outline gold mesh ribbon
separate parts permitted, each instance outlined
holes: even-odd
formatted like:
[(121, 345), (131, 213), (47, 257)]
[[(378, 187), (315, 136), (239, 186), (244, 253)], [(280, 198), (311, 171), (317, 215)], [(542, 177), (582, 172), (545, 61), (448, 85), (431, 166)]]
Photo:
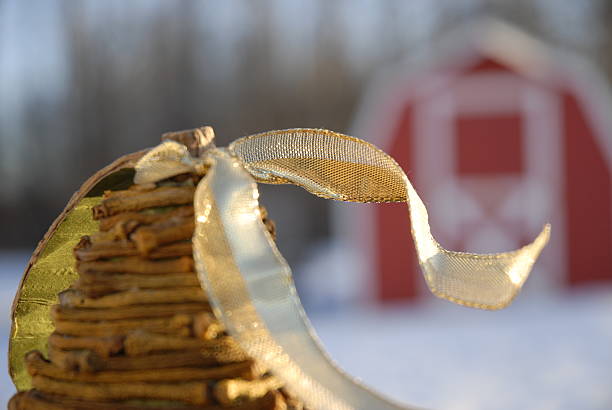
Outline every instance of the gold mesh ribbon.
[(419, 261), (429, 288), (438, 296), (463, 305), (486, 309), (498, 309), (507, 306), (519, 292), (541, 250), (548, 241), (550, 228), (548, 224), (531, 244), (512, 252), (485, 255), (447, 251), (441, 247), (430, 233), (426, 208), (402, 170), (392, 158), (371, 144), (355, 138), (324, 130), (308, 129), (293, 129), (262, 133), (237, 140), (226, 149), (209, 148), (200, 158), (191, 158), (182, 145), (170, 140), (153, 149), (138, 162), (135, 182), (140, 183), (151, 182), (187, 171), (200, 172), (205, 168), (210, 168), (196, 189), (194, 201), (196, 224), (193, 240), (196, 269), (202, 285), (208, 292), (215, 312), (246, 352), (284, 381), (286, 388), (313, 409), (400, 409), (405, 408), (380, 396), (341, 371), (324, 352), (304, 312), (293, 283), (290, 269), (264, 226), (259, 213), (257, 182), (296, 184), (321, 197), (345, 201), (368, 202), (407, 202)]
[(229, 150), (242, 161), (245, 168), (258, 182), (273, 183), (291, 183), (301, 186), (313, 194), (326, 198), (346, 201), (365, 202), (408, 202), (412, 232), (420, 264), (430, 290), (436, 295), (462, 305), (485, 309), (499, 309), (508, 305), (518, 293), (527, 277), (535, 260), (548, 240), (550, 228), (547, 224), (534, 242), (516, 251), (496, 254), (477, 254), (447, 251), (431, 235), (426, 207), (401, 168), (392, 158), (371, 144), (355, 138), (325, 130), (307, 129), (294, 129), (281, 131), (272, 131), (239, 139), (230, 145)]

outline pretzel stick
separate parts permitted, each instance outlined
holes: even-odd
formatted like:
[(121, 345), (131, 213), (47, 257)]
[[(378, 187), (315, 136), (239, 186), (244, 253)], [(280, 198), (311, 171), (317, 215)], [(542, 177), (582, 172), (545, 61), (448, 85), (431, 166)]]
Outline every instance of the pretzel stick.
[(82, 261), (93, 261), (98, 259), (131, 256), (136, 256), (139, 254), (134, 244), (126, 240), (118, 240), (110, 239), (93, 243), (90, 236), (83, 236), (79, 242), (75, 247), (73, 252), (76, 259)]
[(166, 244), (179, 241), (186, 241), (177, 246), (170, 246), (159, 252), (154, 252), (155, 258), (177, 256), (192, 256), (191, 242), (187, 242), (193, 235), (194, 224), (193, 217), (180, 217), (176, 216), (162, 222), (151, 225), (145, 225), (136, 230), (130, 237), (134, 242), (126, 240), (129, 234), (133, 231), (130, 224), (115, 225), (121, 229), (114, 228), (107, 232), (98, 233), (90, 236), (84, 236), (74, 249), (74, 253), (79, 261), (91, 261), (103, 258), (107, 258), (128, 256), (149, 255), (154, 249)]
[(164, 369), (162, 368), (205, 366), (206, 367), (222, 364), (213, 358), (204, 356), (200, 349), (194, 350), (184, 350), (176, 352), (163, 352), (150, 354), (146, 356), (126, 357), (128, 356), (112, 356), (103, 359), (96, 353), (92, 351), (63, 350), (50, 344), (48, 351), (49, 358), (53, 364), (65, 370), (80, 371), (122, 370)]
[(206, 340), (210, 340), (215, 338), (224, 331), (224, 326), (210, 313), (206, 312), (202, 312), (195, 316), (193, 324), (193, 332), (196, 338)]
[(98, 338), (94, 337), (73, 337), (59, 334), (54, 332), (49, 336), (48, 343), (54, 350), (62, 349), (65, 350), (90, 350), (102, 357), (107, 357), (118, 353), (123, 347), (123, 337), (119, 336)]
[(187, 350), (175, 352), (163, 352), (152, 354), (145, 356), (130, 357), (126, 356), (112, 356), (105, 360), (103, 365), (105, 370), (124, 370), (147, 369), (159, 369), (175, 367), (214, 366), (219, 364), (216, 360), (202, 355), (200, 349), (196, 350)]
[(246, 360), (250, 357), (247, 354), (232, 337), (227, 336), (223, 336), (216, 339), (203, 341), (204, 345), (202, 351), (202, 355), (206, 357), (211, 357), (221, 363), (226, 363)]
[(203, 356), (213, 359), (219, 363), (226, 363), (244, 361), (250, 358), (231, 337), (225, 336), (211, 340), (201, 340), (193, 338), (178, 337), (169, 335), (152, 334), (142, 330), (138, 330), (128, 334), (124, 342), (125, 354), (129, 356), (137, 356), (146, 355), (152, 352), (161, 351), (167, 351), (187, 349), (200, 349)]
[[(277, 391), (272, 391), (261, 397), (245, 403), (260, 403), (260, 410), (303, 410), (301, 407), (297, 408), (289, 407), (285, 397), (281, 393)], [(240, 405), (240, 404), (233, 406), (237, 409)]]
[(140, 319), (134, 320), (123, 320), (92, 322), (59, 321), (54, 324), (58, 333), (74, 336), (82, 336), (105, 337), (124, 335), (135, 329), (145, 329), (155, 333), (172, 334), (187, 336), (191, 334), (190, 328), (192, 321), (191, 316), (180, 314), (167, 318)]
[[(126, 189), (112, 190), (105, 190), (103, 193), (103, 199), (106, 200), (110, 198), (123, 198), (127, 197), (140, 195), (143, 193), (152, 191), (156, 189), (157, 187), (150, 184), (146, 184), (138, 185), (135, 184), (130, 186), (130, 187)], [(136, 187), (137, 185), (138, 189), (131, 189), (129, 188)]]
[(98, 400), (105, 401), (135, 399), (177, 400), (189, 403), (202, 405), (208, 402), (206, 382), (165, 383), (145, 383), (137, 382), (129, 383), (125, 382), (121, 383), (96, 384), (55, 380), (41, 375), (37, 375), (32, 378), (32, 384), (35, 388), (48, 393), (64, 396), (77, 397), (84, 400)]
[(165, 275), (114, 274), (89, 272), (80, 275), (80, 278), (71, 287), (90, 297), (97, 297), (112, 293), (133, 289), (143, 289), (191, 287), (200, 287), (199, 281), (194, 273), (169, 273)]
[(154, 334), (142, 330), (138, 330), (128, 334), (125, 339), (123, 344), (126, 356), (141, 356), (157, 351), (163, 351), (199, 349), (204, 357), (212, 358), (219, 363), (223, 363), (238, 362), (248, 360), (248, 356), (231, 337), (226, 336), (211, 340), (206, 341), (193, 338), (178, 337), (169, 335), (162, 335)]
[(101, 356), (90, 350), (62, 350), (50, 345), (48, 348), (48, 354), (50, 361), (60, 368), (72, 371), (93, 372), (101, 369), (105, 366), (104, 361)]
[[(116, 223), (106, 229), (91, 234), (89, 239), (91, 243), (96, 244), (101, 242), (110, 241), (126, 240), (131, 233), (143, 224), (142, 220), (149, 221), (144, 225), (151, 224), (157, 224), (166, 222), (178, 218), (193, 219), (193, 207), (187, 206), (179, 207), (180, 212), (173, 212), (173, 209), (154, 208), (150, 210), (145, 210), (138, 213), (126, 213), (129, 215), (143, 215), (144, 218), (133, 217), (117, 219)], [(125, 213), (115, 215), (115, 217), (127, 214)], [(169, 239), (166, 243), (172, 242)]]
[[(148, 259), (159, 259), (179, 257), (186, 256), (193, 257), (193, 249), (191, 240), (187, 241), (174, 243), (162, 246), (159, 247), (150, 251), (148, 255)], [(191, 239), (191, 236), (188, 238)]]
[[(164, 197), (173, 194), (179, 195), (185, 192), (192, 192), (192, 196), (195, 189), (195, 185), (184, 185), (162, 186), (151, 187), (149, 184), (145, 189), (141, 189), (135, 185), (132, 185), (133, 189), (115, 190), (106, 190), (103, 195), (103, 202), (129, 199), (133, 199), (135, 198), (145, 202), (151, 200), (151, 194), (153, 194), (153, 198), (160, 196)], [(156, 206), (168, 206), (166, 205), (153, 205)]]
[(93, 219), (99, 219), (115, 215), (121, 212), (132, 211), (138, 211), (146, 208), (188, 204), (192, 203), (195, 189), (194, 187), (161, 187), (155, 190), (135, 194), (136, 191), (126, 194), (126, 191), (118, 191), (114, 192), (100, 204), (93, 207)]
[(279, 380), (272, 376), (268, 376), (261, 379), (250, 381), (239, 379), (228, 379), (218, 382), (214, 387), (214, 397), (223, 405), (230, 406), (242, 399), (251, 400), (265, 396), (269, 391), (281, 388), (282, 384)]
[(186, 287), (184, 288), (152, 289), (142, 290), (137, 289), (118, 292), (95, 298), (89, 298), (77, 290), (71, 289), (61, 292), (58, 296), (61, 304), (66, 307), (101, 308), (116, 308), (129, 305), (165, 303), (170, 304), (184, 302), (207, 302), (207, 296), (201, 288), (195, 287)]
[[(89, 401), (76, 400), (72, 398), (45, 394), (37, 390), (31, 390), (16, 394), (9, 403), (9, 410), (29, 410), (33, 409), (40, 410), (150, 410), (159, 406), (158, 402), (152, 402), (149, 406), (147, 401), (143, 401), (143, 404), (134, 404), (122, 402), (113, 402)], [(246, 401), (232, 407), (231, 410), (285, 410), (283, 397), (278, 392), (271, 392), (264, 397), (251, 401)], [(172, 402), (171, 410), (226, 410), (228, 408), (216, 405), (193, 406), (178, 402)]]
[(129, 221), (133, 221), (139, 225), (144, 224), (149, 224), (166, 220), (176, 216), (181, 216), (186, 217), (195, 215), (192, 205), (187, 205), (167, 210), (163, 213), (143, 212), (128, 212), (119, 214), (105, 218), (100, 219), (100, 223), (99, 227), (100, 231), (108, 231), (118, 224), (125, 223)]
[(236, 378), (240, 377), (250, 379), (255, 378), (253, 361), (249, 361), (208, 368), (186, 367), (179, 367), (160, 369), (117, 371), (99, 371), (94, 373), (67, 371), (45, 360), (40, 352), (34, 351), (26, 354), (26, 363), (28, 372), (31, 376), (40, 375), (56, 379), (71, 381), (86, 382), (108, 383), (131, 382), (176, 382), (198, 380), (218, 380), (228, 378)]
[(118, 320), (140, 318), (151, 318), (172, 316), (179, 313), (196, 313), (210, 311), (210, 306), (206, 303), (178, 303), (174, 304), (157, 304), (137, 305), (122, 307), (103, 309), (79, 308), (73, 308), (60, 305), (54, 305), (51, 309), (51, 316), (54, 321), (95, 321)]
[(110, 229), (105, 231), (101, 231), (95, 232), (89, 235), (89, 241), (92, 243), (98, 243), (106, 241), (113, 241), (124, 240), (128, 239), (129, 234), (133, 232), (140, 224), (139, 222), (132, 220), (125, 220), (121, 222), (116, 224)]
[[(77, 260), (87, 262), (102, 259), (106, 259), (118, 257), (133, 256), (137, 256), (141, 254), (140, 252), (132, 242), (124, 241), (106, 241), (93, 244), (89, 243), (84, 243), (77, 246), (74, 251), (75, 256)], [(184, 241), (158, 247), (150, 251), (147, 256), (150, 259), (176, 258), (182, 256), (192, 256), (193, 253), (191, 241)]]
[(165, 260), (151, 261), (135, 257), (126, 257), (117, 261), (101, 261), (83, 262), (77, 261), (77, 270), (79, 273), (92, 272), (106, 272), (115, 273), (119, 272), (126, 273), (149, 274), (166, 274), (169, 272), (177, 272), (181, 273), (193, 271), (193, 258), (186, 256), (178, 258)]
[(91, 298), (99, 298), (108, 295), (129, 290), (136, 291), (136, 290), (159, 289), (173, 289), (177, 290), (196, 289), (200, 285), (194, 284), (190, 284), (186, 286), (177, 286), (173, 283), (168, 286), (147, 286), (147, 284), (129, 286), (125, 284), (118, 284), (115, 286), (112, 284), (82, 284), (82, 282), (78, 281), (72, 285), (72, 289), (78, 291), (84, 296)]
[(190, 350), (201, 350), (204, 346), (204, 342), (198, 339), (191, 337), (180, 337), (169, 335), (163, 335), (155, 334), (139, 329), (132, 332), (128, 333), (123, 343), (125, 354), (128, 356), (143, 356), (155, 351)]
[(144, 288), (172, 287), (199, 286), (199, 282), (196, 273), (192, 272), (183, 272), (177, 273), (169, 272), (163, 275), (154, 275), (130, 273), (112, 273), (88, 271), (80, 274), (77, 283), (90, 286), (95, 285), (101, 285), (108, 286), (113, 285), (118, 289), (130, 289), (135, 287)]
[(161, 245), (169, 243), (191, 239), (195, 225), (194, 217), (180, 217), (176, 216), (167, 220), (138, 228), (130, 237), (142, 255), (148, 255), (149, 252)]

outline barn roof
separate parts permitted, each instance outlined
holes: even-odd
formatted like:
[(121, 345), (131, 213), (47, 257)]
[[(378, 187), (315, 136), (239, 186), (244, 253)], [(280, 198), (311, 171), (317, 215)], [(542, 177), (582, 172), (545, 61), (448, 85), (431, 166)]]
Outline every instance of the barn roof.
[[(451, 29), (437, 38), (415, 49), (400, 62), (381, 68), (366, 88), (350, 133), (368, 140), (385, 149), (394, 124), (406, 102), (429, 94), (433, 88), (447, 87), (453, 75), (460, 76), (484, 59), (495, 62), (513, 72), (532, 81), (575, 94), (597, 132), (600, 144), (612, 165), (612, 113), (612, 100), (608, 82), (585, 57), (548, 45), (516, 27), (498, 20), (487, 18)], [(429, 81), (421, 81), (427, 76)]]

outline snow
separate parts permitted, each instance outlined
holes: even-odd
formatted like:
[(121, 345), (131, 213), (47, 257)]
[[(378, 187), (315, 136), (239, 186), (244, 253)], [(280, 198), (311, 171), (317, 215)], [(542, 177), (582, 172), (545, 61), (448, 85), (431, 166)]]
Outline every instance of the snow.
[(512, 306), (503, 311), (491, 312), (473, 310), (433, 299), (418, 306), (401, 306), (386, 308), (355, 309), (331, 315), (320, 314), (310, 315), (313, 323), (330, 354), (345, 370), (386, 395), (404, 403), (438, 409), (612, 409), (612, 288), (569, 295), (560, 295), (536, 302), (521, 303), (520, 297)]
[[(408, 404), (436, 409), (612, 409), (612, 284), (591, 289), (541, 296), (518, 297), (512, 306), (502, 311), (490, 312), (468, 309), (429, 297), (417, 304), (382, 307), (365, 306), (342, 309), (312, 310), (310, 317), (324, 344), (335, 360), (352, 375), (392, 398)], [(6, 353), (8, 345), (11, 302), (29, 255), (24, 252), (0, 253), (0, 305), (3, 312), (0, 321), (0, 343)], [(0, 402), (6, 402), (15, 391), (6, 370), (0, 373)], [(1, 354), (0, 367), (7, 369), (6, 354)]]
[(11, 316), (11, 306), (23, 271), (29, 259), (30, 255), (26, 252), (4, 252), (0, 251), (0, 347), (3, 353), (0, 356), (0, 407), (8, 401), (15, 391), (14, 387), (8, 373), (8, 342), (10, 330)]

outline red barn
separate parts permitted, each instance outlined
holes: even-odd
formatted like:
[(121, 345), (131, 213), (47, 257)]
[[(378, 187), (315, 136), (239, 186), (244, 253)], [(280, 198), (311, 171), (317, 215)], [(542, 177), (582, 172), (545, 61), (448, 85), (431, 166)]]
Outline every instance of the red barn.
[[(364, 99), (353, 134), (368, 139), (393, 156), (405, 170), (428, 207), (434, 236), (448, 249), (483, 252), (504, 251), (518, 248), (533, 239), (546, 221), (553, 225), (551, 240), (526, 287), (557, 287), (612, 279), (612, 195), (610, 173), (612, 161), (612, 106), (606, 81), (581, 59), (555, 51), (504, 24), (488, 22), (457, 33), (430, 48), (427, 57), (388, 70), (375, 81)], [(384, 204), (367, 207), (343, 218), (340, 231), (346, 238), (347, 230), (353, 230), (352, 238), (369, 238), (359, 243), (369, 267), (376, 273), (375, 288), (379, 300), (409, 299), (424, 291), (409, 230), (406, 207), (400, 204)], [(362, 223), (353, 223), (357, 216)]]

